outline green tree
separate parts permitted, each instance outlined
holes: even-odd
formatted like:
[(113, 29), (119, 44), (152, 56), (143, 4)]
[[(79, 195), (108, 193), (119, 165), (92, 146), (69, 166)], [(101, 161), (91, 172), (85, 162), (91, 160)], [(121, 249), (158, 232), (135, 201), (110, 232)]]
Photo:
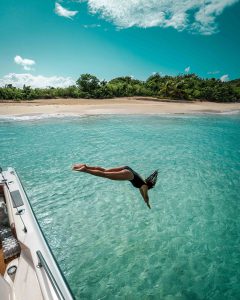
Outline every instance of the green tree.
[(93, 97), (97, 94), (97, 90), (98, 90), (100, 86), (100, 82), (98, 78), (96, 76), (89, 74), (82, 74), (78, 80), (77, 79), (76, 83), (79, 88), (86, 96), (87, 97)]

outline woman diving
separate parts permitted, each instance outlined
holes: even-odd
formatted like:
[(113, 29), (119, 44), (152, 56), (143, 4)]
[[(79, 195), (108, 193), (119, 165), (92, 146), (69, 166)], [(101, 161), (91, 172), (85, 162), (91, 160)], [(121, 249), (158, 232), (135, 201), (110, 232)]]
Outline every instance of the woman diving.
[(100, 167), (96, 167), (88, 166), (85, 164), (76, 164), (71, 168), (75, 171), (83, 172), (88, 173), (92, 175), (102, 177), (113, 180), (126, 180), (130, 181), (135, 188), (138, 188), (146, 204), (150, 209), (151, 207), (149, 201), (148, 190), (154, 187), (156, 183), (158, 174), (157, 170), (152, 173), (149, 177), (144, 180), (139, 174), (129, 167), (127, 166), (120, 167), (116, 168), (106, 169)]

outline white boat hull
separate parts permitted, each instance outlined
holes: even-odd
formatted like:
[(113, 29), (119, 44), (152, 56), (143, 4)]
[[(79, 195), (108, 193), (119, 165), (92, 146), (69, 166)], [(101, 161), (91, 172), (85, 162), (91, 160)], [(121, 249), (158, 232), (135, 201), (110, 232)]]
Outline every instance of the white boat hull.
[[(48, 300), (57, 299), (61, 299), (70, 300), (74, 298), (58, 266), (43, 234), (37, 221), (20, 180), (16, 172), (13, 168), (9, 168), (0, 175), (0, 184), (4, 193), (7, 209), (10, 226), (15, 237), (18, 241), (20, 246), (20, 253), (6, 266), (6, 270), (3, 277), (0, 274), (0, 294), (4, 296), (3, 300), (7, 299), (26, 300), (39, 300), (44, 299)], [(17, 267), (15, 274), (9, 276), (7, 270), (13, 265)]]

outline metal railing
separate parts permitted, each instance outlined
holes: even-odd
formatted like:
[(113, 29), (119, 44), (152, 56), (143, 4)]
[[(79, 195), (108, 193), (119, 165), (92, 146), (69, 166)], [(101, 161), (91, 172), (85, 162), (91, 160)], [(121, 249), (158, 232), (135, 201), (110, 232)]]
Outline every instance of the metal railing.
[(54, 277), (42, 254), (40, 250), (39, 249), (36, 253), (38, 257), (39, 261), (37, 267), (39, 268), (43, 268), (45, 271), (47, 276), (51, 283), (54, 290), (55, 290), (56, 294), (59, 299), (60, 300), (65, 300), (65, 299)]

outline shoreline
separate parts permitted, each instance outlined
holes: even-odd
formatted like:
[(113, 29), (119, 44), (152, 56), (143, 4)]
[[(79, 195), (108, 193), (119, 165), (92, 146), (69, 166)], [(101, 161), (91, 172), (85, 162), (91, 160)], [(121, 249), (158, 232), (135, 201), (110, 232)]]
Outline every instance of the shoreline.
[(196, 101), (192, 102), (188, 101), (172, 101), (158, 100), (154, 98), (132, 97), (123, 97), (125, 98), (105, 99), (43, 99), (20, 102), (0, 102), (0, 117), (15, 116), (15, 117), (19, 116), (50, 115), (87, 115), (116, 114), (136, 115), (167, 114), (223, 114), (240, 113), (240, 103), (221, 103), (202, 101)]

